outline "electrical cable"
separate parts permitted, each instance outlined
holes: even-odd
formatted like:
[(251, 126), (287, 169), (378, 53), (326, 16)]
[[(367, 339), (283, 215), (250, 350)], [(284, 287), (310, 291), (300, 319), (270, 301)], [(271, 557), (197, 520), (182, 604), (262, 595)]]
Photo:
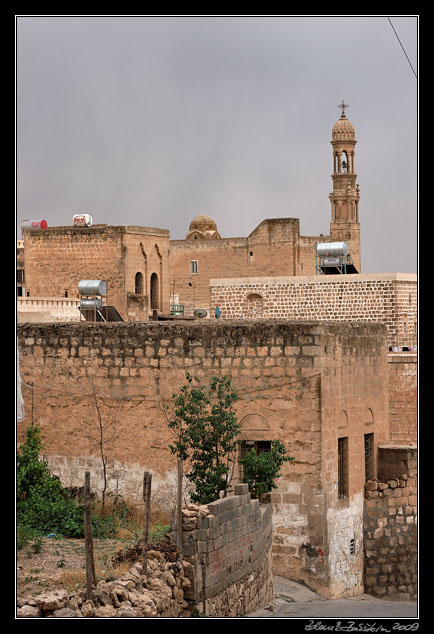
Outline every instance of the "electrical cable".
[(396, 36), (407, 59), (414, 74), (417, 80), (417, 75), (414, 69), (406, 52), (403, 45), (402, 44), (394, 27), (390, 19), (390, 17), (387, 17), (388, 20)]

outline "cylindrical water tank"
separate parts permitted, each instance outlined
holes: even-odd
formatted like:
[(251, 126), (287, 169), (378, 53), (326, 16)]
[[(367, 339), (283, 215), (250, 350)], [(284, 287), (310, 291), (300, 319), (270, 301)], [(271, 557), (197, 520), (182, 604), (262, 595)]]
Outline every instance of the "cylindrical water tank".
[(21, 222), (21, 228), (24, 229), (45, 229), (49, 226), (48, 225), (46, 220), (40, 219), (36, 220), (26, 219)]
[(80, 280), (78, 287), (79, 293), (82, 295), (100, 295), (105, 296), (107, 291), (107, 286), (105, 281), (99, 280)]
[(102, 299), (98, 297), (99, 298), (87, 299), (81, 299), (80, 302), (80, 308), (83, 309), (98, 309), (102, 307)]
[(330, 242), (328, 243), (318, 243), (316, 248), (318, 256), (329, 256), (333, 257), (342, 256), (346, 256), (348, 253), (348, 244), (345, 242)]
[(92, 218), (93, 217), (88, 214), (75, 214), (73, 218), (73, 222), (75, 226), (82, 227), (87, 227), (92, 225)]

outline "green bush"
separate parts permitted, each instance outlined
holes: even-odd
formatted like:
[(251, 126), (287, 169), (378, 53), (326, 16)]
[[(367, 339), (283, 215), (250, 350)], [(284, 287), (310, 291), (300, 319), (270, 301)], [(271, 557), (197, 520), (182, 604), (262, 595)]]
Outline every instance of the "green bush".
[(250, 491), (253, 498), (258, 498), (262, 495), (271, 491), (272, 488), (278, 488), (274, 481), (281, 476), (280, 469), (284, 462), (291, 461), (295, 459), (287, 455), (286, 448), (280, 440), (273, 440), (271, 443), (271, 450), (261, 452), (257, 454), (255, 449), (250, 450), (240, 461), (244, 468), (243, 481), (249, 484)]
[(64, 488), (59, 478), (51, 474), (45, 457), (40, 457), (43, 447), (40, 437), (40, 429), (36, 426), (27, 428), (26, 439), (17, 455), (17, 524), (40, 534), (55, 533), (61, 533), (66, 537), (84, 537), (84, 527), (83, 506), (76, 503)]
[[(53, 533), (57, 536), (61, 535), (66, 538), (84, 538), (84, 505), (75, 500), (72, 493), (65, 488), (58, 477), (50, 473), (46, 458), (42, 455), (43, 447), (38, 426), (27, 428), (26, 438), (17, 455), (17, 548), (22, 549), (31, 542), (34, 553), (43, 546), (39, 536)], [(118, 495), (112, 504), (101, 505), (98, 501), (93, 503), (91, 513), (92, 536), (97, 539), (106, 539), (115, 538), (119, 528), (142, 531), (142, 527), (125, 502)], [(160, 540), (164, 534), (166, 527), (162, 527), (155, 535), (155, 539)]]

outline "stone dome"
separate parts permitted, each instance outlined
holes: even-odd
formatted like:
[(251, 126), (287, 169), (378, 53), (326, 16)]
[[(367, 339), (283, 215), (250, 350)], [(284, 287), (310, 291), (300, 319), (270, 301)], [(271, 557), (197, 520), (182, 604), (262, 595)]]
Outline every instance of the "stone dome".
[(333, 127), (332, 132), (332, 141), (347, 140), (355, 140), (355, 129), (352, 123), (346, 117), (345, 113), (343, 113), (340, 118)]
[(205, 214), (199, 214), (191, 221), (186, 239), (199, 239), (206, 240), (220, 238), (215, 221), (209, 216)]

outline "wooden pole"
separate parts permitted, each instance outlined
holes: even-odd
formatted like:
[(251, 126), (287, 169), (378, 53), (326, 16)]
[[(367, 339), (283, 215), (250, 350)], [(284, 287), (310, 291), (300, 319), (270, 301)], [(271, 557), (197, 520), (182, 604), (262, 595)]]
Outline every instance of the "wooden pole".
[(90, 499), (90, 472), (86, 470), (85, 474), (84, 497), (84, 519), (85, 541), (86, 571), (86, 596), (88, 600), (93, 598), (92, 584), (96, 584), (96, 579), (94, 559), (93, 542), (90, 513), (91, 508)]
[(144, 472), (143, 487), (143, 494), (145, 513), (144, 535), (143, 544), (143, 574), (146, 578), (147, 582), (147, 551), (149, 535), (150, 504), (151, 498), (151, 489), (152, 475), (148, 472)]
[(178, 457), (178, 470), (177, 493), (177, 547), (182, 554), (183, 529), (182, 528), (182, 489), (183, 473), (182, 460)]

